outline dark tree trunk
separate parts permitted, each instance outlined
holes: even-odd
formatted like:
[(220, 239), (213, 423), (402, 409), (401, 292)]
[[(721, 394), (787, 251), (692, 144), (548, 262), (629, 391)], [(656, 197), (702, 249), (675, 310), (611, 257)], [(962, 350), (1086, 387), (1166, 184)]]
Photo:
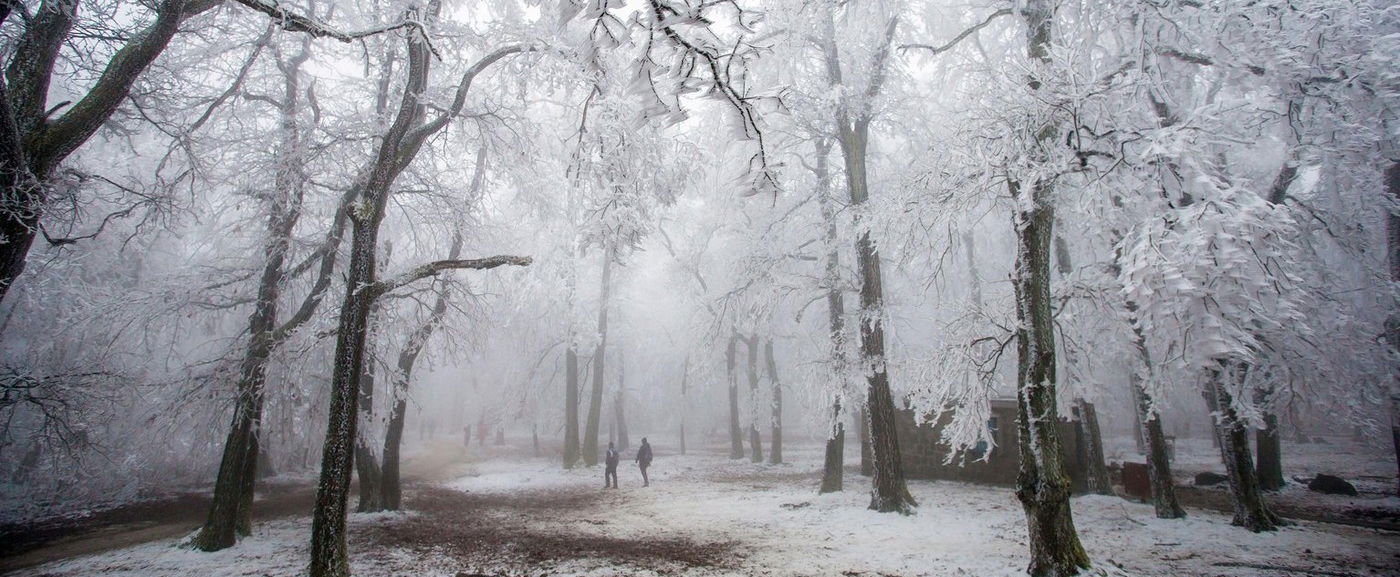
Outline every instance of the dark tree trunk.
[(870, 430), (870, 423), (868, 414), (864, 408), (861, 408), (856, 410), (856, 418), (858, 429), (858, 435), (860, 443), (860, 475), (868, 477), (874, 475), (874, 465), (871, 447)]
[[(398, 372), (395, 376), (393, 405), (384, 440), (383, 461), (379, 486), (380, 492), (379, 505), (385, 510), (400, 510), (402, 501), (401, 448), (406, 415), (406, 400), (416, 362), (428, 341), (447, 313), (450, 297), (449, 288), (444, 284), (440, 288), (433, 307), (427, 319), (409, 335), (397, 361)], [(477, 158), (477, 171), (473, 183), (473, 191), (479, 191), (483, 176), (486, 148), (482, 146)], [(462, 230), (458, 229), (454, 233), (449, 255), (450, 260), (459, 258), (463, 247)], [(469, 435), (463, 442), (469, 442)]]
[(366, 364), (358, 384), (359, 394), (358, 405), (360, 422), (354, 448), (354, 462), (359, 485), (357, 512), (377, 512), (383, 510), (381, 481), (383, 476), (380, 464), (370, 445), (371, 439), (367, 438), (371, 429), (368, 425), (373, 422), (373, 396), (376, 375), (375, 364), (371, 358)]
[(1260, 488), (1265, 491), (1277, 491), (1283, 489), (1285, 482), (1281, 460), (1281, 441), (1279, 431), (1279, 421), (1276, 413), (1271, 410), (1265, 410), (1263, 414), (1264, 428), (1256, 430), (1256, 443), (1258, 454), (1258, 462), (1256, 468), (1256, 474), (1259, 480)]
[[(297, 327), (301, 315), (297, 315), (284, 327), (278, 327), (278, 306), (292, 234), (301, 212), (305, 181), (300, 126), (297, 119), (302, 94), (299, 82), (300, 67), (309, 57), (309, 45), (304, 43), (301, 53), (281, 63), (283, 71), (283, 94), (279, 112), (283, 138), (278, 147), (282, 164), (275, 174), (269, 210), (265, 251), (267, 258), (260, 276), (254, 310), (249, 319), (249, 341), (240, 370), (233, 420), (221, 460), (209, 514), (204, 525), (192, 541), (193, 546), (204, 551), (216, 551), (235, 545), (238, 535), (251, 535), (251, 513), (259, 456), (259, 439), (266, 380), (266, 367), (280, 335)], [(320, 292), (313, 287), (310, 306), (319, 303)], [(333, 229), (332, 236), (338, 244), (340, 234)]]
[[(826, 441), (822, 483), (819, 489), (819, 493), (843, 491), (844, 444), (845, 438), (844, 425), (837, 416), (835, 421), (831, 437)], [(838, 403), (833, 412), (839, 414), (841, 410)]]
[(737, 374), (737, 345), (738, 337), (737, 333), (732, 333), (726, 351), (726, 361), (728, 384), (729, 424), (731, 443), (730, 459), (742, 459), (744, 455), (742, 431), (740, 427)]
[(1164, 519), (1183, 519), (1186, 515), (1177, 498), (1165, 436), (1162, 428), (1160, 416), (1151, 405), (1151, 400), (1135, 374), (1132, 384), (1138, 422), (1143, 423), (1141, 430), (1145, 438), (1139, 442), (1147, 448), (1149, 475), (1152, 486), (1152, 496), (1156, 517)]
[(1094, 405), (1083, 399), (1076, 399), (1076, 422), (1082, 446), (1082, 464), (1084, 468), (1085, 489), (1089, 494), (1114, 495), (1105, 462), (1100, 429)]
[(593, 380), (588, 417), (583, 442), (583, 458), (585, 465), (590, 467), (598, 465), (598, 438), (600, 431), (604, 387), (605, 361), (607, 334), (609, 297), (612, 263), (615, 257), (615, 250), (610, 244), (605, 251), (601, 281), (601, 293), (598, 317), (598, 330), (599, 338), (592, 361)]
[[(1062, 459), (1058, 425), (1053, 304), (1051, 300), (1050, 255), (1054, 222), (1053, 185), (1043, 180), (1023, 184), (1013, 179), (1008, 181), (1013, 204), (1013, 223), (1017, 236), (1016, 268), (1012, 279), (1016, 299), (1018, 368), (1017, 390), (1020, 467), (1016, 492), (1027, 517), (1030, 555), (1028, 573), (1035, 577), (1076, 575), (1091, 565), (1078, 537), (1070, 506), (1070, 484)], [(1026, 24), (1028, 57), (1039, 66), (1048, 65), (1054, 12), (1049, 0), (1028, 0), (1020, 10)], [(1051, 124), (1038, 128), (1031, 153), (1038, 162), (1048, 156), (1047, 148), (1058, 143), (1058, 126)], [(1042, 89), (1036, 80), (1028, 82), (1032, 93)]]
[(626, 388), (625, 381), (625, 365), (624, 360), (619, 360), (619, 386), (615, 397), (614, 414), (616, 419), (618, 434), (618, 450), (624, 450), (630, 447), (630, 443), (629, 438), (625, 414), (625, 392)]
[[(350, 188), (358, 205), (353, 215), (352, 241), (346, 275), (346, 292), (340, 312), (331, 383), (329, 414), (313, 518), (308, 573), (310, 577), (346, 577), (350, 574), (346, 544), (346, 516), (358, 420), (358, 387), (364, 363), (368, 317), (377, 297), (394, 286), (376, 282), (377, 237), (395, 179), (412, 161), (424, 143), (460, 113), (474, 77), (492, 63), (525, 49), (517, 46), (499, 49), (473, 64), (462, 77), (452, 104), (431, 122), (422, 122), (426, 109), (422, 96), (426, 91), (432, 49), (421, 35), (406, 35), (409, 66), (400, 105), (392, 123), (378, 144), (374, 160), (358, 175)], [(487, 268), (504, 264), (528, 265), (528, 259), (498, 257), (473, 268)], [(409, 15), (434, 20), (441, 5), (435, 1), (429, 3), (424, 14)], [(415, 271), (429, 276), (442, 268), (421, 267)]]
[(1232, 504), (1234, 511), (1233, 525), (1243, 527), (1253, 532), (1274, 531), (1283, 523), (1270, 509), (1264, 499), (1253, 465), (1246, 424), (1240, 419), (1233, 405), (1233, 399), (1222, 381), (1227, 378), (1242, 379), (1250, 367), (1227, 363), (1223, 368), (1212, 371), (1207, 387), (1208, 400), (1216, 421), (1215, 432), (1219, 439), (1224, 463), (1228, 473)]
[[(860, 233), (856, 247), (857, 259), (861, 282), (860, 299), (860, 317), (861, 359), (867, 378), (867, 400), (865, 414), (869, 421), (870, 449), (873, 478), (873, 490), (870, 508), (882, 512), (910, 513), (916, 504), (905, 483), (895, 424), (895, 404), (890, 388), (885, 356), (883, 321), (883, 293), (880, 256), (867, 230)], [(861, 119), (854, 122), (841, 122), (841, 147), (845, 163), (851, 202), (853, 206), (864, 204), (868, 198), (866, 163), (869, 119)]]
[(765, 346), (765, 358), (770, 380), (772, 381), (771, 446), (769, 457), (769, 464), (783, 464), (782, 447), (782, 387), (778, 377), (776, 363), (774, 357), (772, 340), (767, 340)]
[(747, 376), (750, 384), (749, 407), (750, 426), (749, 431), (749, 439), (751, 454), (751, 463), (763, 463), (763, 452), (761, 438), (758, 426), (758, 407), (760, 395), (757, 363), (759, 354), (758, 339), (757, 334), (746, 339), (747, 349)]
[(402, 436), (406, 418), (406, 399), (400, 397), (394, 401), (390, 418), (386, 431), (383, 458), (382, 477), (380, 486), (381, 494), (381, 502), (384, 509), (393, 511), (400, 510), (402, 502), (401, 457)]

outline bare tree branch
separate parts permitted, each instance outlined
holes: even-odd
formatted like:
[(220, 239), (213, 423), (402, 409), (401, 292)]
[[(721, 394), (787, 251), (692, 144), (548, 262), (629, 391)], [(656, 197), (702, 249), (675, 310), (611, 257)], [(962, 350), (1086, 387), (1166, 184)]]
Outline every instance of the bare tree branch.
[(479, 259), (450, 259), (436, 261), (424, 264), (398, 276), (375, 283), (368, 288), (374, 296), (379, 296), (411, 283), (417, 280), (436, 275), (444, 270), (470, 269), (484, 270), (506, 265), (527, 266), (532, 263), (532, 258), (527, 256), (498, 255)]

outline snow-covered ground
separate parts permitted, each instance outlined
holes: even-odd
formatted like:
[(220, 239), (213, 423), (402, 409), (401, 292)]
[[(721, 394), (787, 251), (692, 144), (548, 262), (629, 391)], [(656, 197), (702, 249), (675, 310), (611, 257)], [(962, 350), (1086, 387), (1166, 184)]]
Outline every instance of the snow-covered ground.
[[(603, 490), (599, 470), (561, 471), (553, 459), (499, 458), (469, 464), (459, 478), (410, 492), (407, 503), (418, 510), (406, 513), (351, 516), (351, 562), (357, 575), (455, 575), (459, 572), (510, 575), (797, 575), (1023, 576), (1026, 557), (1024, 516), (1010, 489), (945, 482), (911, 481), (910, 489), (921, 505), (912, 517), (867, 511), (868, 479), (848, 474), (845, 492), (820, 496), (815, 493), (821, 459), (816, 447), (788, 448), (790, 464), (773, 466), (730, 461), (717, 452), (683, 457), (661, 454), (652, 469), (652, 487), (643, 488), (635, 468), (622, 467), (622, 489)], [(1253, 565), (1325, 571), (1340, 575), (1400, 575), (1400, 536), (1376, 530), (1305, 522), (1272, 533), (1253, 534), (1231, 526), (1226, 514), (1191, 509), (1188, 520), (1157, 520), (1150, 507), (1110, 497), (1081, 497), (1072, 503), (1083, 543), (1097, 566), (1115, 575), (1284, 575), (1289, 573), (1247, 567)], [(164, 541), (35, 567), (16, 574), (33, 576), (108, 575), (298, 575), (305, 566), (310, 521), (302, 518), (260, 524), (254, 535), (233, 549), (211, 555), (179, 548), (176, 541)]]

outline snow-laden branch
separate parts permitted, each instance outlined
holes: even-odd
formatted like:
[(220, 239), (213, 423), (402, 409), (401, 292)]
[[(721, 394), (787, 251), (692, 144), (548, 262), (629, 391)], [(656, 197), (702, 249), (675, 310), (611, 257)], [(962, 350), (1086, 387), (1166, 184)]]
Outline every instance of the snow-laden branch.
[(435, 261), (421, 265), (403, 274), (377, 282), (370, 289), (375, 296), (382, 295), (420, 279), (436, 275), (444, 270), (470, 269), (484, 270), (506, 265), (527, 266), (532, 263), (532, 258), (527, 256), (498, 255), (479, 259), (450, 259)]
[(949, 50), (953, 48), (963, 40), (989, 25), (999, 17), (1012, 14), (1012, 10), (1008, 8), (1003, 8), (992, 13), (979, 23), (965, 30), (948, 42), (937, 46), (925, 44), (904, 44), (899, 47), (900, 52), (908, 50), (926, 50), (930, 56), (936, 55)]
[[(775, 171), (768, 158), (768, 146), (754, 98), (741, 93), (734, 83), (729, 69), (738, 51), (737, 45), (726, 55), (718, 48), (685, 38), (676, 29), (677, 24), (710, 24), (697, 13), (684, 15), (679, 11), (663, 4), (658, 0), (648, 0), (652, 15), (652, 25), (685, 54), (703, 62), (711, 78), (714, 88), (739, 116), (745, 137), (755, 140), (758, 148), (752, 159), (750, 170), (754, 171), (753, 193), (774, 192), (780, 189)], [(673, 15), (668, 18), (667, 11)]]
[[(275, 0), (232, 0), (238, 3), (257, 11), (267, 14), (284, 30), (304, 33), (317, 38), (332, 38), (346, 43), (406, 28), (415, 29), (426, 41), (428, 37), (427, 29), (419, 19), (408, 18), (398, 22), (379, 26), (359, 31), (341, 31), (313, 17), (298, 14), (287, 9)], [(441, 57), (429, 42), (429, 47), (435, 56)]]

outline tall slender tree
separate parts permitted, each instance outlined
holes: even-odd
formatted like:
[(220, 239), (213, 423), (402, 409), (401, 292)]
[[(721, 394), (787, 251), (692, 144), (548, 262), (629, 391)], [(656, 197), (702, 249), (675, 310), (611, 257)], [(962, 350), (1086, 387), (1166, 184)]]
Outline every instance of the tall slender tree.
[[(863, 414), (868, 423), (873, 478), (870, 508), (882, 512), (910, 513), (917, 504), (906, 487), (895, 423), (895, 403), (890, 387), (885, 345), (883, 291), (880, 254), (868, 230), (859, 230), (856, 243), (857, 265), (861, 285), (859, 314), (861, 364), (867, 379), (867, 397)], [(859, 93), (839, 100), (836, 105), (837, 138), (843, 158), (850, 204), (858, 208), (869, 200), (867, 156), (870, 126), (875, 114), (873, 101), (879, 95), (888, 72), (891, 48), (899, 20), (898, 15), (891, 15), (886, 20), (870, 61), (852, 64), (869, 73), (866, 84)], [(830, 16), (823, 19), (824, 32), (821, 39), (828, 82), (842, 94), (845, 74), (844, 64), (836, 43), (834, 27), (836, 8), (832, 6)], [(850, 18), (855, 6), (847, 6), (845, 15)]]
[[(368, 317), (376, 298), (397, 288), (446, 270), (468, 268), (483, 269), (506, 265), (528, 265), (530, 258), (505, 256), (468, 260), (444, 260), (422, 265), (402, 275), (381, 280), (375, 279), (378, 235), (396, 177), (408, 167), (429, 138), (438, 133), (463, 111), (472, 82), (489, 66), (509, 56), (529, 50), (525, 45), (512, 45), (496, 49), (469, 67), (464, 73), (447, 108), (429, 121), (424, 95), (428, 85), (432, 52), (426, 34), (406, 34), (408, 66), (401, 100), (393, 121), (377, 144), (373, 157), (351, 184), (356, 198), (351, 214), (353, 236), (347, 272), (347, 291), (341, 308), (331, 385), (330, 414), (313, 517), (309, 572), (312, 577), (340, 577), (350, 574), (345, 536), (347, 504), (357, 423), (359, 379), (363, 370)], [(431, 25), (440, 12), (440, 3), (435, 0), (412, 16)]]

